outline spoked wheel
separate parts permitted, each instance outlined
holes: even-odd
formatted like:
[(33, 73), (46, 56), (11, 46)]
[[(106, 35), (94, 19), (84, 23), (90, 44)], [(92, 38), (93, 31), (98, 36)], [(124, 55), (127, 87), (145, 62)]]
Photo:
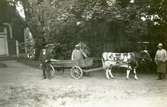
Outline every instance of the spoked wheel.
[(90, 72), (83, 72), (84, 75), (89, 76)]
[(72, 77), (72, 78), (76, 79), (80, 79), (82, 77), (83, 73), (82, 69), (78, 66), (73, 66), (70, 71), (70, 73)]
[(51, 78), (54, 77), (55, 71), (54, 67), (50, 64), (49, 64), (50, 76)]
[(58, 76), (62, 75), (64, 72), (64, 68), (56, 68), (55, 70), (55, 74)]

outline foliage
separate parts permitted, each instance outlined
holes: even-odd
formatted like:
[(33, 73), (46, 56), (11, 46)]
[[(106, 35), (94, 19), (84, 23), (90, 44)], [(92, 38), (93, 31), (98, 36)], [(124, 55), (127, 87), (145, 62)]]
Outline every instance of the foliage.
[(47, 44), (60, 44), (55, 47), (55, 53), (60, 55), (57, 57), (61, 59), (66, 59), (70, 58), (71, 52), (75, 44), (81, 41), (87, 44), (89, 47), (91, 55), (89, 56), (101, 56), (102, 51), (115, 51), (119, 52), (132, 51), (136, 51), (136, 42), (141, 41), (157, 42), (161, 42), (165, 43), (165, 40), (167, 40), (167, 29), (166, 31), (167, 23), (166, 8), (167, 4), (166, 0), (135, 0), (132, 2), (134, 0), (14, 0), (17, 1), (21, 1), (24, 7), (26, 18), (26, 22), (30, 29), (33, 34), (35, 40), (35, 44), (38, 56), (41, 48)]
[(26, 58), (17, 58), (17, 62), (24, 64), (31, 67), (37, 68), (41, 67), (39, 66), (40, 64), (41, 63), (37, 60)]

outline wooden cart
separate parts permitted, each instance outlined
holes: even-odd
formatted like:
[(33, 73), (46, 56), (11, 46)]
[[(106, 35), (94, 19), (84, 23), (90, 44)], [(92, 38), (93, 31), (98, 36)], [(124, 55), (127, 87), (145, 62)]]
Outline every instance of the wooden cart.
[(95, 71), (103, 69), (102, 67), (98, 68), (90, 69), (93, 64), (94, 59), (92, 58), (86, 58), (88, 59), (76, 60), (59, 60), (51, 59), (49, 62), (49, 68), (51, 76), (52, 77), (55, 75), (53, 74), (60, 75), (64, 73), (64, 69), (69, 68), (70, 68), (70, 72), (71, 76), (75, 79), (80, 79), (83, 75), (84, 74), (89, 75), (91, 71)]

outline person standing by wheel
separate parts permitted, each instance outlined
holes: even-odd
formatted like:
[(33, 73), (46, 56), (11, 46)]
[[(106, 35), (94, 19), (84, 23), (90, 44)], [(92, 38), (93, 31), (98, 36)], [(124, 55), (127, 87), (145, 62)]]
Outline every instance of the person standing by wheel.
[(167, 53), (165, 49), (163, 49), (163, 44), (161, 43), (159, 43), (157, 47), (158, 47), (158, 50), (156, 51), (155, 58), (155, 62), (157, 65), (157, 71), (159, 74), (158, 75), (158, 79), (156, 80), (166, 80), (166, 76), (165, 75), (166, 71), (166, 67)]
[[(87, 58), (87, 57), (86, 53), (82, 50), (80, 45), (78, 43), (76, 46), (75, 44), (75, 49), (72, 51), (71, 60), (77, 60), (79, 64), (80, 62), (81, 64), (86, 62), (82, 62), (85, 60), (82, 60)], [(87, 75), (85, 74), (87, 73), (83, 72), (84, 75)], [(88, 74), (89, 74), (89, 73), (88, 72)]]
[[(47, 70), (47, 65), (48, 67), (47, 63), (50, 59), (50, 53), (45, 49), (47, 48), (43, 48), (41, 54), (40, 52), (39, 60), (40, 62), (40, 66), (42, 66), (43, 75), (43, 79), (46, 79), (46, 71), (49, 75), (50, 73), (48, 72), (51, 72)], [(49, 78), (50, 78), (50, 77), (49, 76)]]

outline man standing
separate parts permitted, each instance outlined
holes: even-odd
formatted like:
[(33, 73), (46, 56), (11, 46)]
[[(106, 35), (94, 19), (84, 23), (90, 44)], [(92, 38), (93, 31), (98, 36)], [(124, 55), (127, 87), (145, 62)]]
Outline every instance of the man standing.
[(76, 46), (75, 44), (75, 48), (72, 53), (71, 59), (74, 60), (82, 59), (87, 58), (87, 56), (84, 51), (79, 47), (81, 46), (77, 44)]
[(166, 75), (165, 77), (166, 70), (166, 66), (167, 54), (166, 50), (162, 48), (163, 46), (162, 42), (161, 44), (160, 42), (157, 47), (158, 47), (158, 50), (156, 51), (155, 58), (155, 62), (157, 65), (157, 71), (159, 74), (158, 75), (158, 79), (156, 80), (166, 80)]
[[(50, 55), (48, 51), (46, 51), (46, 48), (43, 48), (41, 53), (40, 54), (39, 58), (40, 64), (42, 67), (43, 75), (43, 79), (46, 79), (46, 70), (49, 75), (50, 73), (48, 72), (51, 72), (47, 70), (47, 63), (50, 59)], [(50, 78), (50, 77), (49, 76), (49, 78)]]

